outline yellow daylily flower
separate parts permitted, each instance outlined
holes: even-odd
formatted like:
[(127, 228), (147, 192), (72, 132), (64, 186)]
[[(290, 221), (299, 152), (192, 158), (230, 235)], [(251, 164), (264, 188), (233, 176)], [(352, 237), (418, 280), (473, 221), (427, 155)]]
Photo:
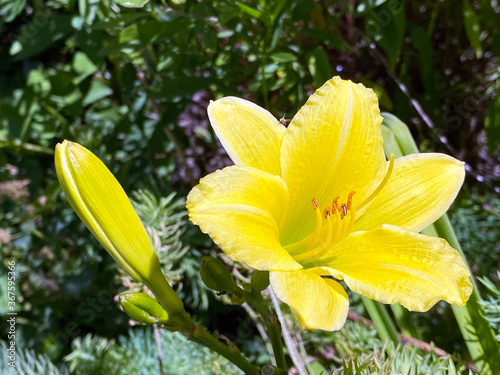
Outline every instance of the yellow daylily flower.
[(76, 143), (65, 140), (56, 146), (55, 163), (58, 178), (68, 200), (72, 207), (91, 232), (114, 259), (135, 279), (145, 284), (162, 302), (170, 317), (179, 316), (186, 319), (183, 303), (165, 279), (156, 253), (149, 237), (145, 229), (127, 196), (118, 182), (101, 160), (84, 147)]
[(353, 291), (385, 303), (399, 303), (410, 310), (426, 311), (441, 299), (459, 305), (465, 304), (472, 290), (469, 271), (462, 258), (445, 240), (417, 233), (445, 213), (456, 196), (464, 180), (463, 162), (442, 154), (421, 154), (386, 160), (382, 146), (381, 119), (376, 94), (362, 85), (334, 77), (312, 95), (286, 128), (267, 111), (243, 99), (228, 97), (212, 102), (207, 109), (214, 130), (235, 164), (204, 177), (188, 196), (187, 204), (191, 221), (199, 226), (232, 258), (256, 269), (270, 271), (270, 284), (277, 296), (291, 307), (305, 329), (337, 330), (345, 323), (348, 310), (347, 295), (339, 283), (331, 278), (343, 280)]

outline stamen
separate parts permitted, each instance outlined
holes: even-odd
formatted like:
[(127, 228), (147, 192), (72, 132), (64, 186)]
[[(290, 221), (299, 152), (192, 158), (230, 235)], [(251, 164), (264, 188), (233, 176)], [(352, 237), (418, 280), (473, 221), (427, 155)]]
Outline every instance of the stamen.
[(355, 191), (351, 191), (348, 196), (347, 203), (347, 210), (350, 210), (352, 206), (352, 198), (355, 193), (356, 193)]
[(349, 220), (345, 222), (344, 223), (339, 239), (343, 239), (344, 238), (351, 233), (355, 223), (355, 213), (354, 209), (351, 209), (350, 211)]
[(341, 238), (342, 226), (341, 218), (340, 213), (339, 211), (335, 211), (335, 224), (336, 222), (335, 229), (335, 236), (333, 236), (332, 241), (332, 243), (336, 243)]
[(323, 217), (326, 219), (329, 218), (332, 211), (332, 208), (330, 206), (326, 206), (323, 213)]
[(380, 191), (382, 190), (389, 179), (392, 173), (394, 165), (394, 156), (395, 155), (391, 154), (389, 162), (389, 166), (383, 180), (381, 182), (374, 192), (362, 202), (356, 206), (356, 211), (358, 211), (373, 200)]
[(317, 208), (319, 208), (319, 205), (317, 201), (313, 197), (312, 201), (313, 209), (316, 213), (316, 227), (314, 232), (313, 237), (308, 247), (308, 250), (313, 248), (316, 244), (321, 234), (322, 226), (322, 220), (321, 211)]
[(333, 199), (332, 206), (333, 210), (340, 211), (340, 207), (338, 203), (338, 199), (341, 197), (337, 196)]
[(345, 204), (342, 204), (341, 207), (340, 215), (341, 221), (347, 214), (347, 209)]

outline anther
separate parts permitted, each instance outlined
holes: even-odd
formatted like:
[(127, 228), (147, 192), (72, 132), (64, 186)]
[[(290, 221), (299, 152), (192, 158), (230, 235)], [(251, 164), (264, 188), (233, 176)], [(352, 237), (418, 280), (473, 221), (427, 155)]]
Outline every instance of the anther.
[(326, 206), (323, 213), (324, 218), (326, 219), (331, 216), (332, 208), (330, 206)]
[(311, 202), (312, 202), (313, 208), (314, 210), (318, 209), (319, 205), (315, 198), (313, 198)]
[(352, 198), (355, 193), (356, 193), (355, 191), (351, 191), (348, 196), (347, 203), (347, 210), (350, 210), (352, 207)]
[(340, 214), (340, 218), (343, 219), (347, 214), (347, 208), (345, 204), (342, 204), (341, 207)]
[(340, 207), (338, 203), (338, 199), (341, 197), (337, 196), (333, 199), (332, 206), (332, 208), (334, 212), (336, 211), (340, 211)]

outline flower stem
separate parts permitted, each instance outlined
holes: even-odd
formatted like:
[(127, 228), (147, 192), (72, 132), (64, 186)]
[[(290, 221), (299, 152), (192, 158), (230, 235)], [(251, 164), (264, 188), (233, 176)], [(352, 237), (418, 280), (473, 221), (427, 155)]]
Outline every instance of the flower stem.
[[(218, 353), (240, 368), (245, 374), (252, 375), (257, 374), (259, 368), (244, 358), (236, 347), (231, 347), (221, 342), (215, 337), (210, 334), (207, 330), (198, 324), (194, 323), (190, 315), (183, 309), (177, 309), (175, 314), (169, 316), (169, 325), (173, 330), (178, 330), (190, 340), (206, 347)], [(166, 308), (177, 302), (179, 297), (175, 294), (169, 293), (170, 288), (161, 287), (161, 283), (157, 283), (149, 286), (162, 306)]]
[(240, 368), (245, 374), (252, 375), (257, 374), (259, 368), (246, 360), (236, 348), (232, 348), (222, 343), (205, 329), (198, 325), (193, 325), (193, 329), (188, 333), (187, 338), (192, 341), (207, 347), (218, 353)]
[(276, 366), (280, 369), (286, 371), (287, 369), (286, 359), (284, 354), (281, 333), (281, 329), (278, 318), (275, 312), (270, 310), (263, 302), (263, 298), (260, 294), (256, 295), (248, 292), (240, 288), (235, 294), (239, 294), (245, 297), (247, 303), (260, 314), (266, 326), (269, 337), (271, 342), (276, 363)]

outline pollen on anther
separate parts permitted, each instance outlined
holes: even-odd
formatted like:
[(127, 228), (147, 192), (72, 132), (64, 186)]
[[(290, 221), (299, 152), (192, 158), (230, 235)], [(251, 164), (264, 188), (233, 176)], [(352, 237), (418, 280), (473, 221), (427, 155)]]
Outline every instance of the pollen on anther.
[(326, 206), (323, 213), (324, 218), (326, 219), (331, 216), (332, 208), (330, 206)]
[(341, 210), (339, 210), (340, 212), (340, 218), (343, 219), (347, 214), (347, 208), (345, 204), (342, 204), (341, 206)]
[(311, 202), (312, 202), (313, 208), (314, 210), (318, 209), (319, 205), (315, 198), (313, 198)]
[(340, 207), (338, 203), (338, 199), (341, 197), (337, 196), (333, 199), (332, 206), (333, 212), (340, 211)]
[(355, 193), (356, 193), (355, 191), (351, 191), (348, 196), (347, 203), (347, 210), (350, 210), (352, 206), (352, 198)]

